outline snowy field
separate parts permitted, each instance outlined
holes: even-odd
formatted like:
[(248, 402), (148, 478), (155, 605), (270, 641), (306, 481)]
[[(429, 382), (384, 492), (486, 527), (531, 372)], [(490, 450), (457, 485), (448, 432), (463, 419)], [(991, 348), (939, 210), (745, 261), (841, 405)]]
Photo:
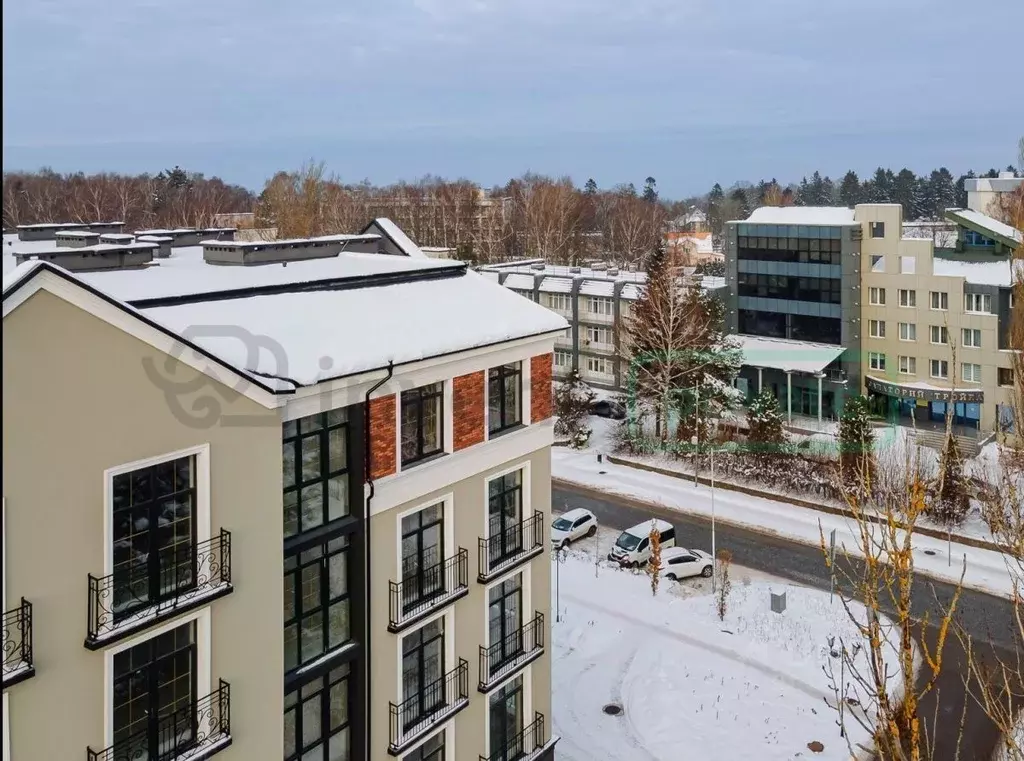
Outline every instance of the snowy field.
[[(836, 713), (825, 701), (834, 699), (822, 666), (839, 663), (829, 653), (829, 636), (852, 643), (860, 637), (838, 599), (830, 603), (828, 594), (734, 569), (726, 621), (719, 622), (708, 580), (663, 581), (655, 598), (647, 576), (593, 562), (593, 550), (580, 544), (558, 565), (558, 621), (553, 622), (553, 711), (559, 758), (568, 761), (675, 761), (695, 755), (711, 761), (753, 758), (768, 761), (814, 758), (838, 761), (851, 758), (845, 741), (840, 737)], [(781, 615), (770, 611), (770, 592), (787, 594), (787, 611)], [(854, 741), (865, 741), (866, 733), (851, 720), (846, 727)], [(623, 708), (620, 716), (607, 715), (602, 709), (613, 702)], [(816, 740), (825, 750), (815, 754), (806, 746)]]

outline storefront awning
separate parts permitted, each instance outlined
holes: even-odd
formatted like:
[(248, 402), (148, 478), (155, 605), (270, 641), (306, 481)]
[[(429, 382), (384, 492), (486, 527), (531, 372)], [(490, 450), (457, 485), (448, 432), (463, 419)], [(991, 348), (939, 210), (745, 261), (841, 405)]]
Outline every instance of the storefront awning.
[(985, 394), (979, 389), (954, 389), (944, 388), (925, 383), (911, 383), (901, 384), (873, 377), (867, 375), (866, 382), (867, 390), (891, 397), (926, 401), (949, 402), (983, 403)]
[(843, 346), (746, 335), (737, 335), (743, 357), (742, 363), (744, 366), (810, 374), (820, 374), (846, 350)]

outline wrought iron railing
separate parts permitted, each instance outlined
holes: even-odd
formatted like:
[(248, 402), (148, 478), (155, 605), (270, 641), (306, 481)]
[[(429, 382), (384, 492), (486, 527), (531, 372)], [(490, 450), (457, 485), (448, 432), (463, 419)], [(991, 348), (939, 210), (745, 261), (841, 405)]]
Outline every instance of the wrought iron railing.
[(105, 577), (88, 576), (88, 641), (95, 641), (120, 628), (128, 628), (145, 620), (176, 611), (190, 600), (211, 591), (231, 586), (231, 534), (222, 528), (218, 535), (206, 541), (155, 551), (143, 561), (122, 566)]
[(117, 741), (109, 747), (99, 751), (87, 748), (87, 761), (172, 761), (185, 754), (200, 755), (205, 759), (230, 744), (230, 685), (222, 679), (216, 691), (167, 715), (159, 717), (144, 729)]
[(479, 577), (484, 579), (499, 569), (513, 564), (516, 559), (524, 556), (544, 546), (544, 530), (545, 526), (543, 513), (537, 511), (529, 518), (496, 532), (489, 537), (479, 539)]
[(409, 572), (401, 582), (389, 582), (390, 611), (390, 626), (392, 630), (449, 601), (458, 594), (468, 589), (468, 551), (460, 547), (455, 555), (434, 565)]
[(507, 740), (501, 749), (494, 752), (489, 756), (480, 756), (479, 761), (528, 761), (545, 745), (545, 720), (543, 715), (537, 712), (534, 721), (517, 734)]
[(3, 614), (2, 644), (3, 650), (3, 683), (5, 687), (32, 675), (33, 669), (32, 628), (32, 604), (22, 597), (19, 606)]
[(469, 678), (468, 661), (459, 658), (457, 666), (445, 675), (425, 687), (399, 704), (390, 703), (390, 752), (397, 752), (468, 704), (468, 688)]
[(480, 680), (479, 685), (482, 690), (511, 674), (520, 666), (542, 651), (544, 646), (544, 615), (536, 611), (534, 618), (488, 647), (480, 647), (479, 656)]

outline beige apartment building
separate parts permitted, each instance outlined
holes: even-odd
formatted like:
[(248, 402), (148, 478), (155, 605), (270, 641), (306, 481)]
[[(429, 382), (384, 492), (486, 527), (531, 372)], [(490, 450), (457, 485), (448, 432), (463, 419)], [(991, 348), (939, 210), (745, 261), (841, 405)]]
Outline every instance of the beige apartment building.
[(944, 424), (949, 405), (959, 432), (974, 440), (1013, 426), (1013, 366), (1008, 333), (1012, 301), (1012, 251), (1021, 241), (1021, 232), (972, 210), (949, 210), (946, 217), (957, 226), (957, 239), (951, 249), (936, 249), (931, 239), (904, 238), (900, 205), (863, 205), (856, 207), (856, 217), (863, 227), (861, 274), (861, 371), (866, 391), (880, 410), (903, 422), (926, 428)]
[(235, 266), (209, 263), (202, 246), (177, 246), (167, 259), (123, 270), (105, 263), (73, 273), (48, 261), (17, 262), (4, 236), (3, 760), (156, 759), (494, 761), (553, 759), (550, 694), (550, 478), (552, 350), (565, 321), (451, 261), (343, 251), (327, 257)]

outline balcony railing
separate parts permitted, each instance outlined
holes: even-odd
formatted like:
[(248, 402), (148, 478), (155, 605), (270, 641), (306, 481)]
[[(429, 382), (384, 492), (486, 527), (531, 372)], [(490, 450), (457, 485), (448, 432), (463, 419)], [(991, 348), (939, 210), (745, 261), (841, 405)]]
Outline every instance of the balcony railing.
[(389, 631), (396, 632), (406, 628), (430, 613), (458, 599), (468, 593), (468, 551), (460, 547), (455, 555), (434, 565), (414, 571), (405, 576), (401, 582), (389, 582), (390, 612)]
[(209, 758), (231, 744), (230, 723), (230, 685), (221, 679), (216, 691), (157, 720), (144, 729), (117, 742), (108, 748), (98, 751), (87, 748), (87, 761), (176, 761), (180, 759), (196, 760)]
[(543, 654), (545, 629), (543, 613), (537, 612), (533, 619), (489, 647), (480, 646), (480, 679), (478, 687), (480, 692), (487, 692), (494, 686)]
[(222, 529), (216, 537), (193, 545), (180, 545), (165, 551), (157, 551), (138, 563), (124, 566), (101, 578), (89, 575), (88, 628), (86, 648), (96, 649), (143, 627), (181, 613), (231, 591), (231, 536), (229, 531)]
[(543, 715), (537, 712), (533, 722), (525, 727), (522, 731), (510, 738), (501, 750), (495, 752), (489, 757), (479, 756), (480, 761), (529, 761), (538, 756), (545, 746), (545, 720)]
[(412, 744), (468, 705), (469, 699), (468, 691), (469, 675), (467, 660), (460, 659), (457, 666), (450, 672), (399, 704), (390, 703), (390, 737), (389, 754), (397, 756)]
[(3, 614), (3, 631), (2, 635), (3, 655), (2, 687), (5, 689), (32, 676), (34, 672), (32, 644), (32, 604), (22, 597), (19, 606)]
[(543, 513), (536, 511), (531, 517), (497, 532), (489, 537), (479, 539), (478, 580), (483, 583), (498, 573), (506, 571), (543, 552), (545, 526)]

